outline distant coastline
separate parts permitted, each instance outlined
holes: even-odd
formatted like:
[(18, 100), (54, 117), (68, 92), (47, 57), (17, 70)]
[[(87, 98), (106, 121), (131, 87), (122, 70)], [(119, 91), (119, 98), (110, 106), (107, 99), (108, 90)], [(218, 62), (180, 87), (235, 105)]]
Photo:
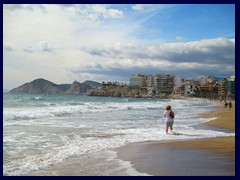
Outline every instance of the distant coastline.
[(86, 93), (93, 89), (95, 89), (101, 86), (101, 84), (97, 82), (91, 81), (86, 81), (82, 83), (75, 81), (71, 84), (56, 84), (50, 81), (40, 78), (24, 84), (20, 86), (9, 91), (11, 93), (29, 93), (36, 94), (40, 93), (55, 94), (81, 94)]
[(40, 78), (39, 78), (11, 90), (3, 89), (3, 93), (21, 93), (40, 94), (44, 93), (49, 94), (65, 94), (84, 95), (92, 96), (115, 97), (120, 97), (143, 98), (148, 98), (171, 99), (178, 99), (201, 100), (218, 100), (219, 99), (214, 99), (210, 97), (188, 96), (173, 92), (171, 93), (159, 93), (161, 92), (153, 93), (149, 93), (148, 89), (124, 84), (118, 84), (112, 83), (106, 84), (88, 80), (81, 83), (75, 81), (71, 84), (56, 84), (50, 81)]

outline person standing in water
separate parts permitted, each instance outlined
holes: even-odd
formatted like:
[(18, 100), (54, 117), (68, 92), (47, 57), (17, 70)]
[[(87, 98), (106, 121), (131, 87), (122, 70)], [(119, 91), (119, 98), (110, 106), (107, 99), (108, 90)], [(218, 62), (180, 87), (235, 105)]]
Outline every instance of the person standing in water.
[(163, 115), (166, 119), (166, 134), (168, 134), (168, 130), (170, 127), (171, 132), (173, 129), (174, 117), (174, 113), (171, 109), (171, 107), (169, 104), (167, 107), (166, 105), (166, 109), (163, 114)]

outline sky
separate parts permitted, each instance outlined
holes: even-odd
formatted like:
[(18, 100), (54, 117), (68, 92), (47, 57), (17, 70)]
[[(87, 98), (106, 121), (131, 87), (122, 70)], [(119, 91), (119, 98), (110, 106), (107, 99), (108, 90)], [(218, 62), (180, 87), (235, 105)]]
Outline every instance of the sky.
[(83, 82), (88, 79), (99, 82), (106, 81), (116, 81), (128, 83), (132, 74), (143, 72), (148, 75), (152, 74), (174, 74), (182, 78), (189, 79), (202, 75), (209, 76), (227, 77), (235, 74), (235, 4), (131, 4), (42, 4), (3, 4), (3, 88), (9, 90), (38, 78), (43, 78), (58, 84), (70, 83), (74, 81)]

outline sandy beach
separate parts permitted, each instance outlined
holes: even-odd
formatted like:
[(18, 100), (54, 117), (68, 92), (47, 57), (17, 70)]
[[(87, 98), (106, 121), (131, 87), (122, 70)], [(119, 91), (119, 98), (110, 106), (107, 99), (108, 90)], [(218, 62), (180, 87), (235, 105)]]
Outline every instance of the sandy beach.
[[(137, 171), (144, 172), (156, 176), (231, 176), (235, 176), (235, 136), (233, 137), (223, 137), (204, 139), (186, 141), (162, 142), (154, 142), (132, 143), (120, 148), (118, 154), (121, 159), (131, 162)], [(202, 118), (208, 118), (217, 117), (217, 119), (206, 123), (204, 125), (223, 128), (235, 131), (235, 103), (234, 100), (232, 109), (224, 108), (223, 101), (219, 110), (203, 115)]]

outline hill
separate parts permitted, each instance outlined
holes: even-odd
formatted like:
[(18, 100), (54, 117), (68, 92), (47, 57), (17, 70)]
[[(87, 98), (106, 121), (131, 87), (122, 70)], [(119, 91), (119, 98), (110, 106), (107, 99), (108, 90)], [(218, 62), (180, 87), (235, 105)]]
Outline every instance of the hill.
[(40, 78), (24, 84), (18, 87), (11, 90), (10, 89), (10, 93), (35, 93), (35, 94), (39, 93), (64, 94), (80, 94), (89, 92), (89, 91), (101, 86), (101, 84), (97, 82), (91, 81), (85, 81), (84, 83), (80, 83), (76, 81), (75, 81), (71, 84), (59, 84), (59, 85), (44, 79)]

